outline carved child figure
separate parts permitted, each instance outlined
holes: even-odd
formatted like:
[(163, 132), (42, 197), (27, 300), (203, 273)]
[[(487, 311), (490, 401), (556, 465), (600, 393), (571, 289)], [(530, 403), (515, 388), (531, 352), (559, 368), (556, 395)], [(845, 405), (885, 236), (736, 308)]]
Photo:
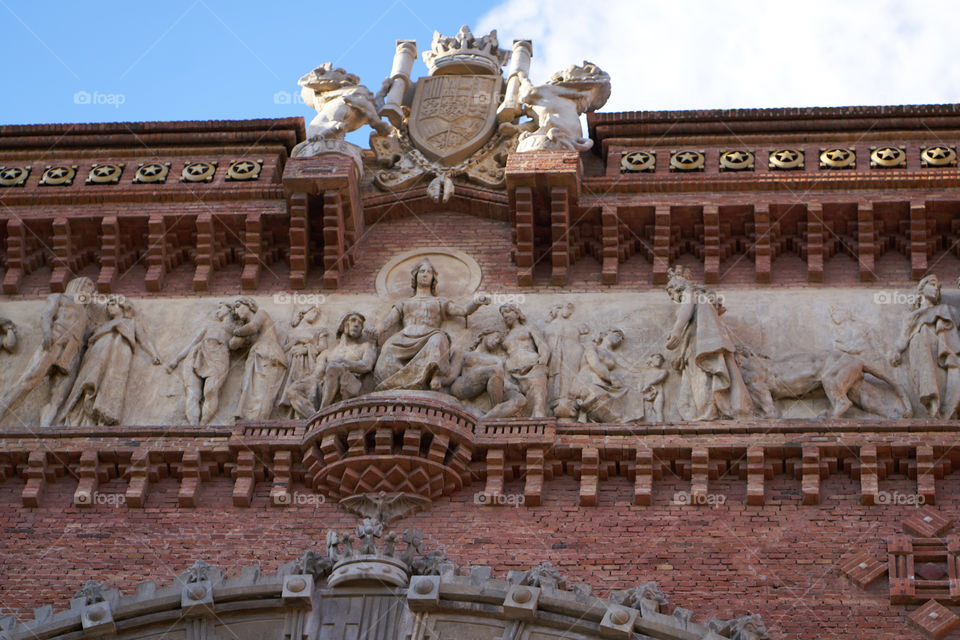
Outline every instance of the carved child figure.
[(641, 372), (638, 386), (643, 400), (644, 417), (647, 422), (663, 422), (663, 409), (664, 405), (663, 384), (668, 374), (664, 366), (664, 357), (659, 353), (655, 353), (648, 358), (644, 368)]
[(606, 330), (594, 339), (589, 339), (590, 329), (584, 325), (579, 329), (581, 343), (584, 348), (578, 373), (573, 386), (575, 397), (575, 404), (590, 422), (624, 422), (623, 407), (625, 397), (629, 389), (620, 379), (617, 369), (630, 369), (616, 357), (615, 353), (624, 341), (623, 331), (616, 328)]

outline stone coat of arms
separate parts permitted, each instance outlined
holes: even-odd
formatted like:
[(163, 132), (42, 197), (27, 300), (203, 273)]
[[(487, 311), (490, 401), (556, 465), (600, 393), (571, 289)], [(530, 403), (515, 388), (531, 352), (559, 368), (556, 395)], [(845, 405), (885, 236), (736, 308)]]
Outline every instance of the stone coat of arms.
[[(362, 173), (364, 168), (362, 149), (344, 141), (345, 134), (367, 124), (373, 128), (369, 143), (376, 160), (373, 184), (385, 191), (406, 189), (428, 181), (427, 193), (436, 202), (447, 202), (454, 192), (454, 180), (492, 189), (505, 189), (505, 166), (508, 153), (554, 149), (587, 150), (593, 142), (582, 136), (579, 114), (601, 107), (609, 95), (609, 76), (588, 62), (557, 74), (545, 85), (533, 86), (527, 77), (533, 50), (530, 40), (514, 40), (511, 52), (499, 48), (496, 30), (478, 38), (464, 25), (454, 37), (434, 33), (431, 50), (422, 55), (430, 73), (414, 82), (410, 75), (417, 53), (416, 41), (398, 40), (391, 72), (376, 95), (361, 85), (358, 78), (327, 63), (300, 79), (304, 101), (319, 112), (308, 128), (307, 139), (293, 150), (293, 157), (305, 157), (338, 152), (352, 157)], [(501, 70), (509, 62), (506, 77)]]

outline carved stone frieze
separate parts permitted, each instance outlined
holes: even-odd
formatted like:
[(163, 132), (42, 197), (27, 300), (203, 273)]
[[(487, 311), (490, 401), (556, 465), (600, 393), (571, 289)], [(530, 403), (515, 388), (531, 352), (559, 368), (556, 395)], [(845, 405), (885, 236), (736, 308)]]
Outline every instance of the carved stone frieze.
[[(490, 420), (547, 418), (592, 423), (671, 423), (739, 418), (841, 419), (956, 418), (960, 396), (960, 336), (954, 320), (960, 297), (930, 275), (911, 292), (841, 291), (720, 291), (703, 287), (682, 269), (671, 270), (666, 292), (562, 294), (562, 301), (548, 294), (474, 293), (481, 276), (468, 260), (452, 255), (412, 253), (389, 269), (381, 295), (305, 296), (306, 306), (291, 296), (162, 301), (97, 295), (91, 280), (79, 277), (45, 301), (15, 301), (5, 305), (3, 368), (2, 425), (228, 424), (238, 420), (310, 419), (316, 412), (379, 391), (438, 397), (476, 417)], [(788, 311), (800, 299), (809, 311), (803, 323)]]

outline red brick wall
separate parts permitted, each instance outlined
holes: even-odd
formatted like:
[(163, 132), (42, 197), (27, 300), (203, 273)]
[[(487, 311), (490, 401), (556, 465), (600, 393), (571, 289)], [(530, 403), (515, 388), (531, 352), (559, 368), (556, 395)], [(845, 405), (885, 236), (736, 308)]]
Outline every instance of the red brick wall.
[[(912, 511), (910, 507), (862, 507), (858, 483), (836, 474), (823, 484), (821, 506), (800, 506), (799, 482), (783, 475), (768, 483), (765, 507), (747, 507), (744, 482), (711, 482), (711, 493), (727, 498), (723, 506), (698, 508), (670, 504), (674, 492), (688, 490), (690, 484), (676, 479), (654, 483), (654, 507), (632, 506), (632, 484), (621, 478), (601, 482), (598, 508), (577, 507), (578, 483), (567, 477), (547, 484), (542, 507), (484, 507), (474, 504), (474, 492), (483, 489), (478, 482), (449, 499), (440, 499), (431, 511), (401, 520), (397, 528), (415, 527), (425, 531), (428, 546), (442, 548), (458, 565), (489, 564), (501, 579), (506, 571), (550, 560), (573, 582), (589, 583), (601, 597), (611, 590), (657, 579), (672, 604), (693, 609), (697, 621), (749, 611), (762, 614), (774, 640), (842, 639), (898, 640), (919, 636), (906, 624), (905, 607), (889, 605), (883, 577), (865, 592), (838, 575), (837, 561), (861, 549), (885, 559), (884, 537), (901, 531), (900, 520)], [(31, 619), (33, 607), (51, 603), (59, 611), (89, 577), (129, 592), (144, 579), (168, 584), (198, 557), (237, 575), (243, 565), (260, 563), (266, 573), (297, 556), (306, 546), (321, 545), (327, 528), (352, 529), (357, 520), (329, 504), (271, 508), (268, 503), (269, 483), (260, 483), (251, 508), (234, 508), (231, 502), (232, 481), (223, 477), (203, 484), (201, 506), (191, 510), (176, 507), (178, 482), (166, 479), (153, 487), (143, 510), (100, 504), (86, 510), (70, 507), (75, 481), (64, 478), (49, 486), (41, 509), (20, 507), (21, 480), (9, 480), (0, 486), (0, 601), (3, 613)], [(960, 517), (957, 485), (952, 476), (938, 483), (943, 513)], [(914, 482), (896, 476), (881, 483), (882, 490), (913, 493)], [(123, 493), (127, 483), (117, 480), (101, 486), (100, 494)], [(522, 494), (520, 482), (505, 488)]]

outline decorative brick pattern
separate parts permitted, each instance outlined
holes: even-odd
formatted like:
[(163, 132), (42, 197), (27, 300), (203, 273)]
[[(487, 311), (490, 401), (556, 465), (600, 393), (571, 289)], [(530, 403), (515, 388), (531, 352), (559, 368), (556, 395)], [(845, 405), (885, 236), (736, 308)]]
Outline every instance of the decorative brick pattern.
[(960, 618), (945, 607), (933, 600), (931, 600), (911, 613), (909, 617), (910, 622), (916, 627), (928, 638), (935, 640), (942, 638), (955, 628), (960, 622)]
[(840, 569), (841, 573), (862, 589), (866, 588), (877, 579), (887, 573), (888, 569), (887, 565), (878, 561), (866, 552), (860, 552), (843, 561), (840, 565)]
[(952, 526), (953, 522), (935, 509), (927, 506), (924, 506), (913, 513), (903, 520), (903, 529), (908, 532), (922, 538), (933, 538), (941, 536)]

